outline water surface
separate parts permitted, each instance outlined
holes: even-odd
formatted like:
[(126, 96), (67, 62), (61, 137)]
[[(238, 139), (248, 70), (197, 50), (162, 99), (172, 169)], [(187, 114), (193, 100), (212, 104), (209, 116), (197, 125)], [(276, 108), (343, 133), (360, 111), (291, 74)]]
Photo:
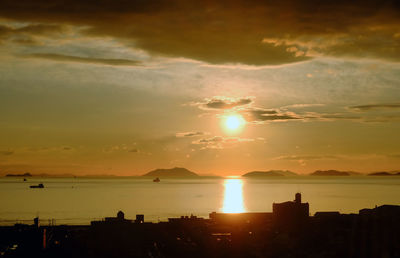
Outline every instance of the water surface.
[[(153, 183), (151, 179), (137, 178), (114, 178), (110, 179), (92, 178), (29, 178), (27, 182), (23, 182), (21, 178), (0, 178), (0, 224), (12, 224), (17, 221), (30, 223), (35, 216), (39, 216), (45, 225), (49, 219), (55, 219), (57, 224), (88, 224), (91, 220), (100, 219), (107, 216), (114, 216), (120, 210), (124, 211), (127, 218), (134, 218), (136, 214), (145, 214), (145, 221), (164, 221), (168, 218), (192, 214), (203, 217), (214, 211), (221, 212), (272, 212), (272, 203), (293, 200), (295, 192), (302, 192), (303, 202), (309, 202), (311, 215), (318, 211), (339, 211), (343, 213), (356, 213), (363, 208), (371, 208), (376, 205), (391, 204), (400, 205), (400, 177), (303, 177), (259, 180), (247, 179), (162, 179), (160, 183)], [(44, 183), (45, 189), (30, 189), (28, 185)]]

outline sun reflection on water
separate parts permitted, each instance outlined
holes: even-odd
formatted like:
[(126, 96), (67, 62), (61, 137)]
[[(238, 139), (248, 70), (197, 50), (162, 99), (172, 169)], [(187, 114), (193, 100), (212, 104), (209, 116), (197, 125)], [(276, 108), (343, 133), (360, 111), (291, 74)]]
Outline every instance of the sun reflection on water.
[(227, 213), (238, 213), (245, 212), (245, 208), (243, 198), (243, 181), (240, 179), (225, 179), (224, 182), (224, 198), (223, 203), (222, 212)]

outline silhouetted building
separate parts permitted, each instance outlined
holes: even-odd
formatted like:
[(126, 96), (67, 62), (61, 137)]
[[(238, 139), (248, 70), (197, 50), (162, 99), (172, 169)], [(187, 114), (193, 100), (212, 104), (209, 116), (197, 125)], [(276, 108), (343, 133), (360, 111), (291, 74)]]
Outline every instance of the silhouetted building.
[(361, 257), (400, 257), (400, 206), (394, 205), (381, 205), (383, 206), (378, 206), (372, 209), (363, 209), (359, 211), (359, 214), (356, 227), (355, 228), (356, 234), (355, 240), (356, 244), (355, 245)]
[(182, 216), (179, 218), (168, 218), (168, 222), (176, 223), (176, 222), (180, 223), (185, 222), (197, 222), (201, 221), (201, 222), (205, 220), (203, 218), (199, 218), (199, 217), (193, 215), (193, 214), (190, 216)]
[(136, 217), (135, 223), (144, 223), (144, 215), (142, 214), (137, 214)]
[(39, 217), (35, 217), (34, 220), (34, 225), (37, 229), (39, 226)]
[(116, 217), (107, 217), (102, 221), (92, 221), (91, 224), (92, 226), (104, 224), (128, 224), (132, 223), (132, 220), (129, 220), (125, 219), (124, 213), (121, 211), (119, 211)]
[(308, 221), (309, 215), (309, 204), (301, 202), (301, 193), (296, 193), (294, 201), (289, 201), (281, 203), (273, 203), (273, 219), (275, 227), (280, 230), (287, 230), (291, 231), (300, 229)]
[(214, 222), (218, 224), (270, 224), (272, 221), (272, 213), (268, 212), (264, 212), (242, 213), (219, 213), (213, 212), (209, 214), (209, 218)]
[(91, 226), (77, 226), (53, 225), (39, 226), (20, 224), (12, 226), (0, 226), (0, 257), (54, 257), (73, 258), (144, 257), (163, 257), (167, 258), (186, 257), (266, 257), (285, 258), (289, 257), (360, 258), (373, 258), (400, 257), (400, 206), (385, 205), (369, 209), (363, 209), (357, 214), (341, 214), (335, 211), (319, 212), (310, 217), (308, 203), (301, 203), (301, 194), (297, 194), (294, 201), (273, 204), (273, 213), (210, 213), (210, 219), (200, 218), (194, 215), (177, 218), (169, 218), (168, 222), (144, 223), (144, 215), (138, 214), (135, 221), (127, 220), (121, 210), (115, 217), (108, 217), (101, 221), (93, 221)]
[(375, 208), (371, 209), (366, 209), (368, 208), (362, 209), (359, 212), (360, 215), (367, 215), (372, 216), (370, 215), (381, 216), (400, 216), (400, 206), (396, 205), (383, 205), (381, 206), (376, 206)]
[(336, 211), (330, 211), (326, 212), (317, 212), (314, 214), (314, 218), (321, 219), (333, 219), (339, 217), (341, 215), (340, 212)]

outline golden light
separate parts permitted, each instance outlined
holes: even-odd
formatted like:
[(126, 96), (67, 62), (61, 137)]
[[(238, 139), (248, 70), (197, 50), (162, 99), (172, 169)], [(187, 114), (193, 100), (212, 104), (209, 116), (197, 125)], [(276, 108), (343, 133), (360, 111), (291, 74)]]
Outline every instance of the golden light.
[(224, 199), (223, 203), (222, 212), (227, 213), (240, 213), (245, 212), (245, 210), (243, 198), (243, 183), (241, 179), (225, 179), (224, 182), (224, 189), (225, 187), (224, 195)]
[(242, 116), (237, 114), (232, 114), (226, 116), (223, 122), (224, 126), (228, 132), (233, 133), (238, 132), (242, 129), (246, 122)]

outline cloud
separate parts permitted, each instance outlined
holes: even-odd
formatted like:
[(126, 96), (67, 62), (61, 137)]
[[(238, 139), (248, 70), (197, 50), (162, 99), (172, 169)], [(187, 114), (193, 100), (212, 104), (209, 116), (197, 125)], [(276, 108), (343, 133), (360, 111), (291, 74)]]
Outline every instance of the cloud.
[(19, 27), (15, 27), (6, 25), (0, 25), (0, 35), (7, 36), (18, 34), (28, 34), (37, 36), (46, 35), (50, 35), (56, 33), (63, 33), (65, 30), (65, 26), (53, 24), (30, 24), (28, 25)]
[(328, 121), (345, 120), (362, 121), (363, 117), (361, 116), (356, 116), (352, 113), (329, 113), (311, 112), (306, 112), (302, 114), (303, 119), (307, 121), (308, 120), (313, 121), (311, 120), (324, 121)]
[(254, 102), (255, 97), (251, 97), (235, 98), (223, 96), (214, 96), (214, 97), (207, 99), (203, 102), (198, 102), (191, 105), (197, 106), (201, 109), (206, 110), (210, 110), (220, 112), (230, 111), (234, 111), (241, 114), (245, 117), (246, 121), (256, 123), (261, 123), (269, 121), (278, 121), (297, 120), (302, 118), (293, 112), (287, 111), (283, 111), (279, 109), (266, 109), (252, 106)]
[(237, 98), (222, 96), (215, 96), (211, 98), (207, 98), (202, 102), (193, 103), (190, 105), (194, 106), (198, 106), (200, 109), (207, 110), (218, 110), (233, 109), (237, 107), (249, 105), (253, 103), (254, 97), (249, 97)]
[(95, 64), (99, 64), (117, 66), (137, 66), (141, 64), (141, 62), (139, 61), (124, 59), (105, 59), (101, 58), (83, 57), (67, 55), (48, 53), (32, 53), (34, 54), (21, 55), (21, 57), (28, 58), (44, 59), (53, 61), (70, 62), (88, 63)]
[(25, 45), (32, 45), (39, 44), (37, 37), (47, 37), (57, 35), (62, 35), (66, 30), (66, 26), (54, 24), (31, 24), (23, 26), (18, 26), (18, 27), (7, 25), (0, 25), (0, 40), (10, 40), (14, 43)]
[(398, 34), (398, 26), (400, 22), (399, 12), (400, 6), (396, 0), (347, 1), (343, 0), (331, 1), (315, 1), (278, 0), (266, 1), (257, 0), (247, 1), (214, 1), (152, 0), (148, 1), (100, 0), (95, 3), (76, 0), (33, 1), (27, 0), (2, 0), (0, 4), (0, 16), (18, 21), (37, 23), (68, 24), (82, 27), (86, 26), (85, 35), (112, 37), (132, 47), (142, 49), (153, 55), (172, 57), (183, 57), (214, 64), (237, 63), (252, 65), (276, 65), (304, 61), (316, 56), (372, 58), (400, 61), (400, 45)]
[(343, 159), (343, 157), (342, 156), (332, 155), (289, 155), (287, 156), (281, 156), (273, 158), (272, 160), (279, 160), (292, 161), (296, 162), (301, 166), (305, 166), (307, 165), (307, 161), (318, 160), (336, 160)]
[(293, 112), (288, 112), (290, 111), (283, 112), (279, 109), (265, 109), (261, 108), (251, 107), (252, 108), (248, 108), (241, 110), (241, 112), (246, 115), (245, 116), (248, 122), (259, 123), (261, 123), (271, 121), (280, 121), (297, 120), (302, 119), (301, 117)]
[(14, 151), (8, 150), (2, 150), (4, 151), (0, 151), (0, 155), (8, 156), (14, 154)]
[(400, 154), (388, 154), (387, 157), (396, 159), (400, 159)]
[(283, 160), (296, 161), (303, 160), (301, 161), (308, 160), (325, 160), (327, 159), (332, 160), (341, 159), (342, 157), (334, 155), (289, 155), (287, 156), (281, 156), (273, 158), (273, 160)]
[(202, 145), (204, 146), (200, 149), (223, 149), (227, 147), (233, 147), (235, 144), (239, 143), (252, 142), (255, 140), (254, 139), (235, 137), (229, 137), (215, 136), (213, 137), (208, 138), (204, 138), (194, 141), (192, 141), (192, 144), (198, 145)]
[(356, 111), (367, 111), (378, 110), (387, 109), (385, 110), (392, 109), (400, 109), (400, 103), (389, 103), (385, 104), (376, 104), (364, 105), (352, 106), (348, 107), (348, 109)]
[(280, 108), (282, 109), (293, 108), (297, 108), (301, 109), (301, 108), (318, 107), (325, 106), (325, 104), (315, 103), (313, 104), (294, 104), (282, 107)]
[(198, 132), (184, 132), (176, 133), (176, 137), (179, 138), (185, 137), (189, 137), (202, 136), (207, 134), (209, 133), (202, 132), (196, 131)]
[[(223, 96), (218, 96), (207, 99), (202, 102), (192, 103), (191, 106), (197, 106), (201, 109), (205, 110), (214, 111), (218, 117), (223, 117), (231, 113), (236, 113), (242, 115), (246, 122), (254, 124), (265, 124), (273, 122), (303, 121), (307, 122), (314, 121), (331, 121), (344, 120), (357, 122), (374, 123), (395, 122), (400, 120), (400, 114), (396, 113), (381, 113), (363, 114), (346, 111), (347, 112), (320, 112), (305, 110), (310, 108), (314, 110), (326, 105), (322, 104), (297, 104), (289, 105), (277, 108), (264, 108), (255, 106), (255, 97), (232, 98)], [(347, 110), (354, 111), (387, 110), (395, 110), (400, 109), (400, 103), (393, 103), (391, 104), (362, 105), (347, 107)]]

